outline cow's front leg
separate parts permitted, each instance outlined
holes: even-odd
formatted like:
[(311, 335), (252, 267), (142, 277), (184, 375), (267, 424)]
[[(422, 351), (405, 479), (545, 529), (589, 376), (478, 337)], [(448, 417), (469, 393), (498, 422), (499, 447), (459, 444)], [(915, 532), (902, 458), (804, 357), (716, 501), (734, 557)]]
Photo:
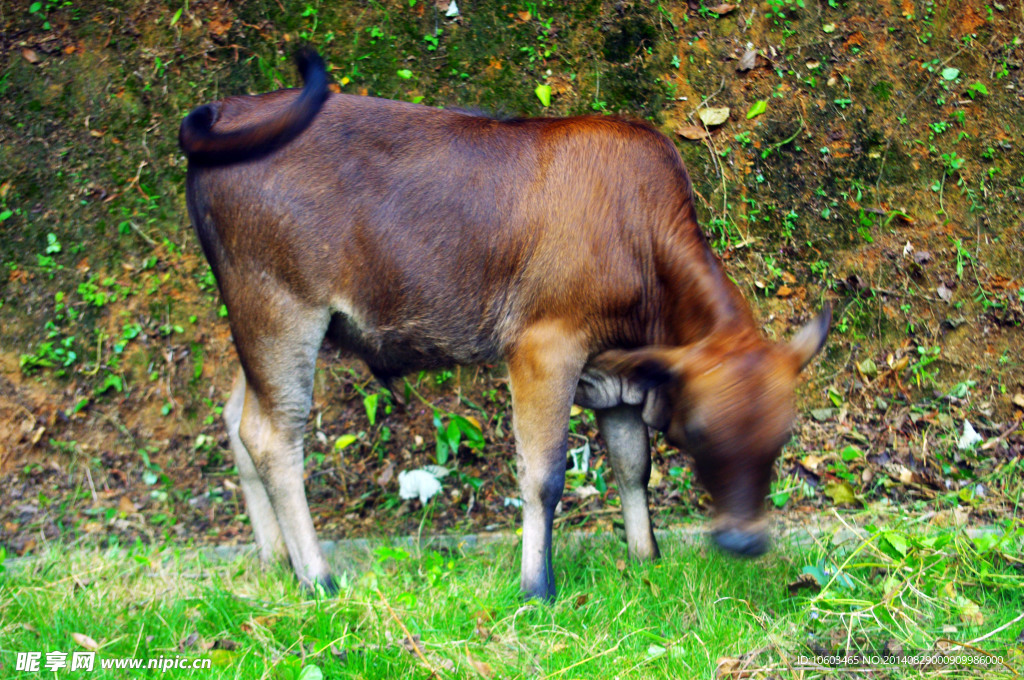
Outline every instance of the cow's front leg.
[(513, 403), (513, 425), (516, 443), (519, 480), (523, 509), (521, 588), (525, 597), (553, 601), (556, 592), (553, 573), (551, 539), (554, 512), (564, 490), (569, 413), (575, 388), (585, 358), (558, 324), (544, 323), (532, 327), (522, 335), (508, 360)]
[(658, 557), (660, 553), (652, 530), (648, 508), (647, 485), (650, 478), (651, 466), (650, 445), (647, 427), (642, 419), (640, 406), (623, 405), (595, 411), (599, 428), (609, 448), (610, 459), (615, 476), (621, 501), (629, 555), (636, 559), (649, 559)]

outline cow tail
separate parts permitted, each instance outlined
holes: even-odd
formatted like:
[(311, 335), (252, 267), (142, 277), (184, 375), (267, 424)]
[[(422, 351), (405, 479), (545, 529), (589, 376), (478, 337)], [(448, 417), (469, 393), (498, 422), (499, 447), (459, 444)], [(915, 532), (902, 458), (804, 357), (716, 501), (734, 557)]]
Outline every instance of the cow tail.
[(328, 96), (328, 75), (322, 58), (312, 48), (301, 48), (296, 55), (296, 63), (304, 82), (302, 92), (287, 109), (271, 120), (230, 132), (214, 132), (213, 127), (219, 117), (220, 107), (218, 103), (202, 105), (191, 111), (182, 122), (179, 132), (179, 145), (193, 164), (220, 165), (232, 163), (265, 154), (281, 146), (300, 134), (314, 119)]

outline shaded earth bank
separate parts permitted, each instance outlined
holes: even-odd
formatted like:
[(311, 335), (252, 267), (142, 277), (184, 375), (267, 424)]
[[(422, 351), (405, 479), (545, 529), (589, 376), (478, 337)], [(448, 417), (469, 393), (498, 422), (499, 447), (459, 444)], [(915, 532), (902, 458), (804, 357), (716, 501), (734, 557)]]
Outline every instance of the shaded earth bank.
[[(446, 17), (447, 2), (315, 3), (255, 0), (240, 3), (45, 0), (0, 3), (0, 448), (0, 546), (10, 554), (30, 554), (52, 540), (102, 544), (174, 540), (225, 544), (251, 540), (220, 414), (233, 375), (234, 357), (224, 312), (184, 211), (184, 159), (175, 146), (178, 122), (191, 107), (229, 94), (265, 91), (298, 83), (289, 57), (297, 43), (312, 43), (330, 63), (336, 91), (520, 115), (621, 114), (648, 119), (675, 140), (692, 174), (708, 239), (752, 303), (767, 335), (781, 339), (828, 300), (837, 312), (824, 357), (805, 374), (796, 436), (784, 451), (770, 500), (778, 517), (813, 518), (830, 507), (934, 511), (933, 522), (1013, 523), (1021, 495), (1024, 158), (1024, 10), (1018, 1), (876, 0), (689, 2), (459, 2), (460, 16)], [(508, 530), (517, 524), (516, 483), (507, 385), (501, 365), (409, 376), (409, 405), (401, 410), (362, 365), (323, 350), (307, 441), (307, 487), (321, 537)], [(590, 413), (573, 416), (574, 465), (558, 519), (561, 527), (613, 528), (618, 496)], [(704, 513), (709, 505), (685, 456), (657, 439), (652, 490), (658, 527), (667, 528)], [(447, 467), (443, 493), (426, 507), (398, 496), (398, 472), (430, 464)], [(965, 420), (978, 439), (965, 438)]]

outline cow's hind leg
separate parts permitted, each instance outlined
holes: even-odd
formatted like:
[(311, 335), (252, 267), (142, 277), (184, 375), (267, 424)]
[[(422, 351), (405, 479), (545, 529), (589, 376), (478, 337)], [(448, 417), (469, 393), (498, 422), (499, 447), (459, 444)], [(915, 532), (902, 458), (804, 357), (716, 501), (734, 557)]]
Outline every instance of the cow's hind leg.
[(554, 512), (564, 490), (569, 413), (576, 385), (585, 358), (566, 340), (557, 327), (544, 324), (531, 328), (523, 334), (508, 361), (513, 402), (513, 418), (523, 510), (521, 589), (526, 597), (553, 601), (556, 593), (553, 573), (551, 539)]
[(629, 556), (638, 559), (647, 559), (659, 557), (659, 550), (651, 526), (648, 504), (647, 489), (651, 468), (650, 444), (647, 427), (642, 420), (640, 406), (622, 405), (607, 409), (595, 410), (598, 426), (609, 448), (610, 459), (617, 484), (622, 506)]
[[(301, 582), (308, 587), (320, 585), (330, 592), (335, 587), (318, 542), (308, 505), (303, 482), (303, 431), (311, 406), (315, 362), (327, 325), (329, 314), (326, 310), (304, 308), (292, 299), (282, 300), (264, 299), (254, 315), (231, 323), (245, 374), (243, 402), (238, 427), (238, 441), (250, 456), (252, 465), (275, 517), (278, 529), (275, 533), (270, 522), (264, 522), (264, 537), (272, 549), (278, 536), (285, 546), (294, 570)], [(261, 513), (266, 509), (261, 505), (263, 497), (257, 489), (253, 498)]]
[(248, 515), (261, 559), (267, 563), (287, 555), (287, 551), (276, 516), (266, 490), (248, 451), (242, 442), (239, 433), (246, 393), (246, 383), (244, 371), (239, 369), (229, 398), (224, 408), (223, 415), (228, 431), (230, 443), (240, 478)]

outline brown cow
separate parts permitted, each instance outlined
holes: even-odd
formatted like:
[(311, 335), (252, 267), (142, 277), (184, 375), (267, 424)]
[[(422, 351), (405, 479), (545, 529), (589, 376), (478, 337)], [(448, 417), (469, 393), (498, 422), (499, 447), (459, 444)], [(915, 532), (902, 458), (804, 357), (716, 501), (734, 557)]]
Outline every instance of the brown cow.
[(764, 341), (743, 298), (722, 271), (698, 226), (688, 175), (672, 142), (646, 124), (610, 117), (502, 120), (369, 97), (328, 95), (323, 62), (312, 52), (298, 58), (306, 88), (231, 98), (195, 109), (181, 124), (180, 142), (189, 159), (187, 199), (190, 215), (225, 302), (242, 367), (224, 412), (257, 544), (264, 559), (287, 553), (302, 583), (333, 585), (318, 543), (303, 488), (303, 431), (310, 407), (316, 356), (325, 336), (361, 358), (385, 382), (412, 371), (506, 359), (509, 370), (523, 511), (522, 588), (527, 596), (554, 598), (551, 541), (553, 512), (563, 493), (569, 413), (572, 402), (595, 409), (622, 498), (630, 556), (657, 557), (645, 493), (651, 467), (647, 425), (665, 432), (670, 442), (694, 454), (697, 470), (718, 506), (714, 538), (724, 550), (754, 556), (768, 548), (762, 510), (774, 461), (791, 433), (796, 376), (823, 344), (831, 316), (827, 308), (785, 345)]

